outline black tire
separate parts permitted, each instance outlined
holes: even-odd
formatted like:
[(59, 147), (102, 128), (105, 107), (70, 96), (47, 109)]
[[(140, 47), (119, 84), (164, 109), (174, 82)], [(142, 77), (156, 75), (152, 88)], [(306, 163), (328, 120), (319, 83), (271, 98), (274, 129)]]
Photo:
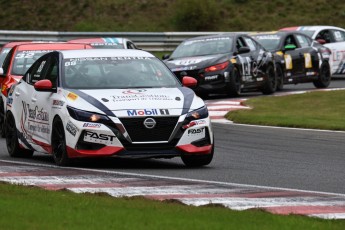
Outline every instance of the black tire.
[(15, 124), (15, 120), (12, 114), (7, 112), (5, 125), (6, 139), (6, 144), (8, 152), (11, 157), (32, 157), (34, 151), (33, 151), (29, 149), (25, 149), (21, 148), (19, 144), (18, 137), (17, 129)]
[(241, 76), (239, 70), (235, 67), (233, 67), (233, 68), (230, 75), (230, 81), (228, 84), (227, 88), (227, 92), (228, 96), (236, 97), (241, 95)]
[(323, 63), (321, 66), (319, 76), (317, 80), (313, 81), (314, 86), (317, 88), (327, 88), (329, 85), (331, 81), (331, 74), (330, 67), (328, 63)]
[(4, 138), (5, 136), (5, 114), (4, 103), (2, 98), (0, 95), (0, 137)]
[(276, 74), (272, 65), (268, 65), (266, 71), (266, 76), (267, 78), (263, 84), (262, 89), (263, 90), (261, 90), (263, 94), (268, 95), (274, 93), (276, 89), (277, 85), (277, 81)]
[(66, 148), (66, 142), (64, 128), (63, 124), (60, 118), (55, 118), (53, 122), (52, 129), (51, 143), (52, 149), (52, 154), (56, 165), (61, 166), (67, 166), (71, 164), (71, 160), (68, 156)]
[(199, 167), (204, 166), (210, 164), (213, 158), (214, 152), (214, 143), (212, 149), (212, 150), (210, 154), (204, 155), (185, 155), (181, 156), (181, 158), (184, 164), (188, 167)]
[(282, 68), (280, 64), (277, 64), (276, 70), (277, 82), (276, 91), (282, 91), (284, 87), (284, 73)]

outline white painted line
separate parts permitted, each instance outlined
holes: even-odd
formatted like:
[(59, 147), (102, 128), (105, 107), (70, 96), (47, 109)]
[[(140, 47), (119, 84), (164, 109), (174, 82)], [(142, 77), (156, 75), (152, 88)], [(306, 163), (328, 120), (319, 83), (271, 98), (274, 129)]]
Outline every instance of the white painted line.
[[(298, 192), (313, 193), (316, 195), (321, 195), (338, 196), (345, 197), (345, 194), (315, 191), (308, 190), (296, 189), (277, 187), (264, 186), (254, 185), (243, 184), (227, 182), (212, 181), (195, 179), (183, 178), (163, 176), (152, 175), (146, 174), (131, 173), (116, 171), (93, 169), (83, 168), (69, 167), (66, 169), (71, 169), (90, 172), (94, 172), (112, 174), (116, 175), (129, 176), (141, 177), (152, 178), (164, 179), (175, 180), (190, 182), (204, 183), (208, 184), (221, 185), (241, 187), (248, 188), (267, 189), (272, 190), (289, 191)], [(35, 166), (51, 168), (58, 168), (63, 169), (65, 168), (53, 165), (47, 165), (34, 163), (5, 160), (0, 160), (0, 162), (28, 165), (31, 166)]]
[(324, 219), (345, 219), (345, 213), (327, 213), (325, 214), (314, 214), (308, 215), (306, 216), (312, 217), (316, 217)]
[(212, 117), (213, 116), (224, 116), (230, 111), (209, 111), (209, 115)]
[(328, 130), (314, 129), (300, 128), (286, 127), (268, 126), (259, 125), (243, 124), (236, 123), (232, 122), (232, 125), (240, 126), (255, 127), (263, 128), (280, 129), (291, 130), (308, 131), (322, 132), (335, 133), (344, 133), (345, 135), (345, 131)]

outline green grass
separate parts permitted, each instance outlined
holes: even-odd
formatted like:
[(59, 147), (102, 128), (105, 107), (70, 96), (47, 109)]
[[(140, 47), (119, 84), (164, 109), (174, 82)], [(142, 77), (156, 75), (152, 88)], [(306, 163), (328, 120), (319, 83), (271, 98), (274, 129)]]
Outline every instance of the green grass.
[(247, 101), (244, 103), (253, 109), (247, 110), (241, 110), (230, 112), (225, 116), (236, 123), (255, 124), (273, 126), (293, 127), (319, 129), (334, 130), (345, 130), (345, 103), (343, 103), (345, 97), (345, 93), (344, 89), (339, 91), (319, 92), (313, 92), (302, 94), (278, 97), (272, 96), (255, 98)]
[(274, 215), (257, 210), (243, 211), (232, 211), (228, 209), (214, 206), (200, 207), (187, 206), (172, 202), (163, 202), (153, 201), (137, 197), (123, 199), (110, 197), (105, 195), (77, 194), (65, 191), (47, 191), (36, 188), (0, 183), (0, 229), (7, 229), (76, 229), (196, 229), (309, 229), (345, 229), (345, 222), (341, 220), (325, 220), (294, 215), (286, 216)]

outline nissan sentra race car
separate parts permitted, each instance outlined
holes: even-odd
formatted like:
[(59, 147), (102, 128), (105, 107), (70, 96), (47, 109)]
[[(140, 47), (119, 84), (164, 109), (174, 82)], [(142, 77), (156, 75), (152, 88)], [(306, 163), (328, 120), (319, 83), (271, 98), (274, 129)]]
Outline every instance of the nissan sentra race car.
[(152, 158), (169, 158), (179, 156), (187, 166), (200, 166), (209, 164), (212, 160), (214, 149), (213, 134), (207, 108), (201, 98), (197, 97), (191, 89), (182, 86), (196, 86), (196, 80), (190, 77), (184, 77), (181, 84), (169, 69), (158, 59), (146, 52), (138, 50), (96, 50), (58, 51), (52, 52), (43, 56), (34, 63), (19, 82), (9, 90), (5, 127), (7, 148), (10, 156), (15, 157), (29, 157), (36, 151), (52, 154), (56, 164), (62, 166), (70, 164), (73, 158), (90, 157), (106, 157), (110, 156)]
[(280, 29), (282, 31), (297, 31), (305, 34), (318, 41), (318, 42), (331, 50), (332, 54), (330, 58), (331, 73), (335, 75), (345, 74), (345, 29), (337, 27), (331, 26), (298, 26), (296, 27), (288, 27)]
[(198, 85), (195, 91), (202, 96), (206, 96), (210, 93), (224, 93), (230, 96), (237, 96), (246, 91), (260, 90), (265, 94), (270, 94), (275, 92), (276, 88), (276, 83), (275, 64), (272, 54), (264, 49), (260, 44), (250, 37), (245, 34), (237, 33), (227, 33), (222, 35), (205, 36), (188, 39), (181, 43), (174, 51), (171, 56), (164, 55), (163, 59), (167, 66), (180, 78), (186, 75), (193, 77), (198, 81)]
[(313, 82), (314, 86), (318, 88), (327, 88), (331, 81), (331, 73), (329, 61), (331, 53), (330, 49), (324, 46), (313, 40), (305, 34), (294, 31), (279, 31), (277, 32), (262, 32), (249, 34), (254, 38), (263, 46), (268, 50), (274, 53), (276, 57), (275, 59), (281, 61), (276, 63), (276, 67), (278, 75), (278, 88), (282, 89), (284, 84), (295, 84), (300, 83)]

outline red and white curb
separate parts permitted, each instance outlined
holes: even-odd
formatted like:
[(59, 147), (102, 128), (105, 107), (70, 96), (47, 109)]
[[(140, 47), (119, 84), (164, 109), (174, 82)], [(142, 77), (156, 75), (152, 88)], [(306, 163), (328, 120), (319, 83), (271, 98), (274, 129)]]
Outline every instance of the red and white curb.
[(77, 193), (106, 193), (114, 197), (122, 197), (141, 196), (149, 199), (160, 200), (177, 200), (185, 204), (197, 206), (212, 204), (218, 204), (234, 210), (261, 209), (273, 213), (286, 215), (291, 214), (303, 215), (328, 219), (345, 219), (345, 194), (325, 193), (300, 190), (286, 189), (218, 182), (167, 177), (159, 176), (143, 175), (102, 170), (97, 170), (78, 168), (63, 168), (59, 167), (19, 162), (0, 160), (0, 181), (21, 185), (34, 186), (49, 190), (58, 190), (65, 189)]
[(223, 123), (232, 123), (232, 121), (228, 120), (224, 117), (229, 111), (232, 111), (242, 109), (250, 109), (250, 107), (244, 105), (244, 101), (248, 100), (246, 99), (221, 99), (223, 100), (219, 100), (205, 101), (205, 102), (208, 108), (210, 117), (212, 122)]

